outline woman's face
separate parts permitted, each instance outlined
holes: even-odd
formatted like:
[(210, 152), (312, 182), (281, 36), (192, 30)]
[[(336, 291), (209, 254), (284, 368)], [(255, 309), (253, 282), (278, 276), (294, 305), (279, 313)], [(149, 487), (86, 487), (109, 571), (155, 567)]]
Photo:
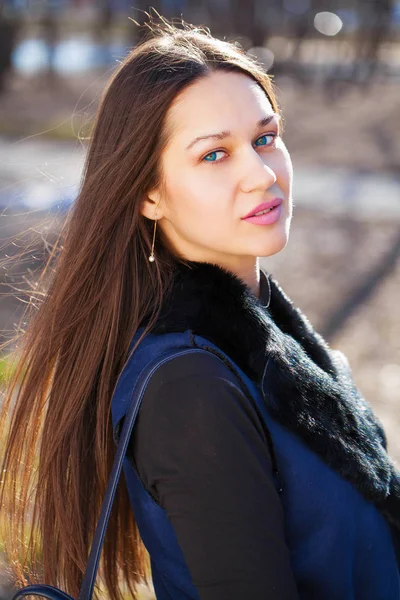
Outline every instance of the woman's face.
[[(161, 227), (176, 254), (189, 260), (212, 262), (238, 271), (254, 265), (256, 258), (276, 254), (287, 245), (292, 214), (292, 166), (290, 156), (279, 134), (280, 124), (265, 93), (250, 77), (240, 73), (228, 73), (219, 71), (198, 80), (175, 99), (167, 115), (166, 125), (169, 142), (161, 157), (162, 186), (147, 195), (154, 203), (146, 201), (142, 212), (147, 218), (154, 219), (156, 203), (160, 205), (157, 211), (157, 227)], [(242, 218), (263, 202), (277, 198), (282, 198), (281, 215), (275, 223), (264, 225), (254, 224)], [(272, 119), (266, 124), (260, 124), (261, 119)], [(208, 139), (195, 140), (204, 136)]]

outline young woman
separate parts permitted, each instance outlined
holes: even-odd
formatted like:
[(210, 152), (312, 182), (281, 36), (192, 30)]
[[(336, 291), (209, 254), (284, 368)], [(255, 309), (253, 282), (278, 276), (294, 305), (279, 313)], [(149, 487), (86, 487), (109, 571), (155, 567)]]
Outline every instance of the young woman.
[[(127, 55), (107, 87), (99, 109), (87, 158), (80, 194), (70, 214), (45, 296), (24, 334), (20, 362), (3, 409), (7, 415), (12, 395), (15, 405), (3, 461), (2, 512), (11, 511), (7, 543), (19, 580), (27, 568), (41, 570), (40, 580), (77, 595), (124, 416), (138, 376), (157, 358), (166, 357), (151, 377), (142, 400), (104, 550), (103, 579), (112, 600), (122, 598), (126, 584), (132, 595), (147, 572), (149, 558), (157, 599), (244, 600), (399, 600), (398, 544), (400, 525), (400, 476), (387, 454), (385, 433), (355, 385), (345, 356), (329, 347), (258, 260), (281, 251), (287, 245), (292, 215), (292, 165), (282, 137), (282, 120), (269, 76), (235, 44), (216, 40), (206, 31), (186, 26), (179, 30), (166, 23), (152, 28), (154, 35)], [(27, 540), (25, 529), (28, 514), (36, 535)]]

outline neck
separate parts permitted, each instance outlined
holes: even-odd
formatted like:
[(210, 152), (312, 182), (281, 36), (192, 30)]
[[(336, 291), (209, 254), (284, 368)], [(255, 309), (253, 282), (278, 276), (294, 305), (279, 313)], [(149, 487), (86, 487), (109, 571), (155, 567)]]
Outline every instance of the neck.
[(260, 272), (259, 261), (258, 257), (251, 257), (251, 261), (247, 264), (240, 264), (236, 267), (225, 267), (227, 268), (244, 282), (249, 289), (252, 294), (258, 299), (260, 298)]

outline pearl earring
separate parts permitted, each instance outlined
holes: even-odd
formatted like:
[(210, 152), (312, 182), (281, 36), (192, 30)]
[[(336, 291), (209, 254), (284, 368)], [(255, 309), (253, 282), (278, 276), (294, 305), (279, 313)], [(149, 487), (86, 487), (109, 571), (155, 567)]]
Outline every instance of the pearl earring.
[(155, 212), (154, 227), (153, 236), (151, 252), (150, 256), (148, 258), (149, 262), (155, 262), (154, 249), (155, 238), (156, 232), (156, 228), (157, 222), (156, 215), (157, 211)]

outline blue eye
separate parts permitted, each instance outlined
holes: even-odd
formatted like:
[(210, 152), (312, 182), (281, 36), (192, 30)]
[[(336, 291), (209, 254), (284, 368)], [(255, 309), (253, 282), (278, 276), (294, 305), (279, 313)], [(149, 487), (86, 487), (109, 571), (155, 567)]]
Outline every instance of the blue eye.
[[(205, 156), (204, 159), (207, 162), (216, 162), (215, 159), (215, 157), (218, 153), (219, 152), (224, 152), (222, 151), (213, 151)], [(208, 157), (214, 157), (214, 158), (209, 159)]]
[(257, 144), (258, 141), (262, 139), (264, 139), (268, 137), (276, 137), (276, 134), (274, 133), (270, 133), (268, 134), (264, 134), (264, 135), (259, 137), (256, 141), (256, 145), (262, 145), (260, 146), (269, 145), (265, 143), (261, 144)]

